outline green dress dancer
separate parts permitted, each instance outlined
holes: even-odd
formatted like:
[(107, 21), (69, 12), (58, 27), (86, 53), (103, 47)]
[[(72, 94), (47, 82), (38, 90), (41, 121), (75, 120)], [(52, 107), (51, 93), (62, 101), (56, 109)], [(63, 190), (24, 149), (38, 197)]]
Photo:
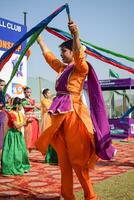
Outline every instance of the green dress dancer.
[(45, 159), (45, 163), (53, 164), (54, 165), (58, 164), (58, 159), (57, 154), (53, 147), (50, 145), (49, 144), (47, 151)]
[[(24, 139), (21, 129), (24, 125), (25, 124), (23, 115), (19, 110), (21, 109), (16, 109), (21, 105), (17, 105), (15, 109), (10, 111), (9, 114), (9, 119), (8, 124), (10, 128), (9, 129), (5, 137), (4, 142), (2, 156), (1, 162), (2, 168), (2, 174), (6, 176), (9, 175), (22, 175), (30, 170), (30, 166), (28, 156)], [(17, 98), (18, 100), (18, 97), (14, 98), (16, 99)]]

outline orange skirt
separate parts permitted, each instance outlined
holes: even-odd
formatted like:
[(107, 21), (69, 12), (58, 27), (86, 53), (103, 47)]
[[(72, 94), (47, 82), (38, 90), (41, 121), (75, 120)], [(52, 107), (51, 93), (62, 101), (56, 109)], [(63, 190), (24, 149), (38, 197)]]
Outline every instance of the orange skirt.
[(97, 160), (97, 157), (95, 152), (94, 135), (89, 133), (85, 125), (81, 119), (77, 114), (75, 111), (74, 112), (70, 112), (65, 114), (53, 115), (48, 115), (46, 127), (45, 131), (43, 132), (37, 141), (36, 144), (37, 149), (43, 154), (45, 154), (46, 153), (48, 144), (52, 144), (57, 151), (58, 155), (62, 149), (61, 147), (60, 149), (61, 136), (62, 138), (63, 144), (66, 146), (68, 154), (69, 159), (75, 164), (80, 166), (84, 166), (88, 164), (89, 168), (93, 168)]

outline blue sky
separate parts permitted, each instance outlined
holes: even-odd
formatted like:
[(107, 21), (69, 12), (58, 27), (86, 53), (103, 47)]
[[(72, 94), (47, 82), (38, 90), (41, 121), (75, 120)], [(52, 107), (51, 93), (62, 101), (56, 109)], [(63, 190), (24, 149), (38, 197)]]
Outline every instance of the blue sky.
[[(124, 54), (128, 56), (134, 57), (134, 27), (133, 23), (134, 15), (134, 0), (70, 0), (66, 1), (62, 0), (22, 0), (24, 1), (16, 0), (0, 0), (0, 9), (1, 17), (23, 24), (23, 11), (27, 12), (27, 26), (28, 30), (29, 30), (50, 14), (56, 9), (60, 6), (66, 3), (69, 3), (71, 15), (72, 19), (76, 22), (79, 28), (81, 38), (94, 44), (105, 48), (110, 49), (116, 52)], [(43, 57), (39, 48), (36, 43), (31, 47), (32, 54), (29, 59), (28, 64), (28, 76), (40, 77), (40, 76), (49, 80), (54, 81), (56, 77), (55, 72), (44, 62)], [(119, 69), (94, 58), (88, 56), (88, 60), (93, 66), (98, 75), (99, 79), (103, 79), (108, 78), (108, 71), (110, 68), (114, 70), (119, 74), (121, 78), (126, 78), (130, 77), (134, 78), (134, 75), (126, 71)], [(41, 35), (45, 38), (46, 42), (53, 52), (60, 58), (58, 46), (62, 41), (54, 36), (44, 31)], [(65, 11), (62, 11), (50, 24), (51, 26), (59, 28), (68, 31), (67, 24), (67, 17)], [(120, 59), (115, 57), (111, 57), (129, 66), (134, 68), (134, 63)]]

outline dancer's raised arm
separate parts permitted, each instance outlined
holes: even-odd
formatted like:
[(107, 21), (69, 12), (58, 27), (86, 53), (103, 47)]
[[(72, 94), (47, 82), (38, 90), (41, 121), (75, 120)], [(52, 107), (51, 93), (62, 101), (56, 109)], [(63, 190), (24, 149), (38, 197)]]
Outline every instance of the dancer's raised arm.
[(56, 57), (47, 46), (42, 37), (40, 35), (37, 39), (37, 41), (41, 49), (43, 55), (47, 63), (58, 73), (62, 72), (64, 70), (65, 64), (63, 63), (58, 59)]

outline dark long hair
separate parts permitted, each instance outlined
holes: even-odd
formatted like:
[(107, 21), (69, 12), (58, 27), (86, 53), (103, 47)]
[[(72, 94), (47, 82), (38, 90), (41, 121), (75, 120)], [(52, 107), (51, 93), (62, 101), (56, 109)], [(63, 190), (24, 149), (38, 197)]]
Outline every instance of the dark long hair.
[(48, 92), (49, 91), (51, 90), (47, 88), (45, 88), (46, 89), (43, 89), (42, 93), (44, 97), (45, 95), (45, 98)]
[(73, 45), (73, 40), (71, 39), (69, 40), (68, 40), (64, 42), (59, 45), (60, 48), (64, 48), (64, 47), (72, 51)]
[(17, 105), (21, 105), (22, 103), (22, 99), (18, 97), (15, 97), (12, 104), (13, 108), (13, 110), (16, 110)]

